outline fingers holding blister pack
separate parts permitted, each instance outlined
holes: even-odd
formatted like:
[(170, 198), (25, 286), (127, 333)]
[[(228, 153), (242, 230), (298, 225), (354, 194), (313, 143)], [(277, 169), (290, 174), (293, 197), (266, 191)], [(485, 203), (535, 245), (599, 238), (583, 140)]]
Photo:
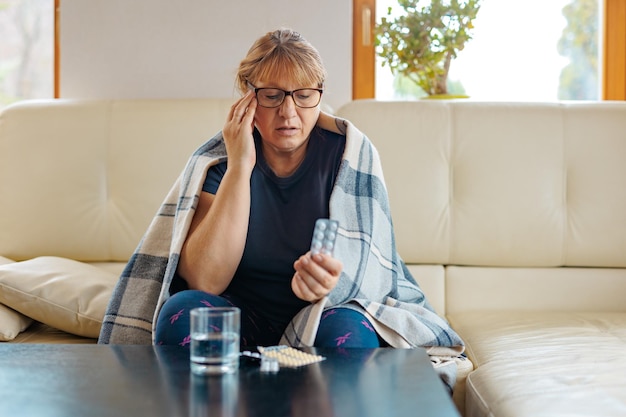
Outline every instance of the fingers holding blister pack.
[(310, 249), (312, 255), (320, 253), (327, 254), (332, 256), (334, 251), (338, 228), (338, 221), (329, 219), (318, 219), (315, 224)]
[(338, 224), (337, 220), (317, 219), (311, 241), (310, 251), (303, 255), (294, 262), (295, 273), (291, 285), (295, 295), (302, 300), (314, 302), (329, 294), (336, 285), (342, 272), (343, 265), (340, 260), (334, 258), (335, 243), (338, 232)]

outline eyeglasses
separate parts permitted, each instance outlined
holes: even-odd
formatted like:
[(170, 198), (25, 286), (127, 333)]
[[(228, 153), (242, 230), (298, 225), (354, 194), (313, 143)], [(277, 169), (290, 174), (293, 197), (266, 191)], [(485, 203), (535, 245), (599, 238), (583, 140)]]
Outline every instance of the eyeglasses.
[(287, 91), (276, 88), (257, 88), (250, 83), (248, 83), (255, 93), (258, 103), (261, 107), (272, 108), (279, 107), (284, 101), (286, 96), (291, 96), (293, 99), (296, 106), (302, 108), (311, 108), (315, 107), (320, 103), (323, 89), (308, 88), (298, 89), (291, 91)]

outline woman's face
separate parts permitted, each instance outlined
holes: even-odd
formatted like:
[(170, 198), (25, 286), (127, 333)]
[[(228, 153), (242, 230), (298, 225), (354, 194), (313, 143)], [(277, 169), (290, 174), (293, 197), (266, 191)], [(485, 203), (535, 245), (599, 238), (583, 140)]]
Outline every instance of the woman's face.
[[(308, 141), (309, 136), (319, 117), (320, 111), (320, 105), (313, 108), (301, 108), (296, 106), (292, 96), (285, 96), (284, 100), (280, 106), (273, 108), (267, 108), (257, 105), (255, 116), (255, 124), (262, 137), (264, 145), (279, 154), (286, 153), (290, 154), (302, 149)], [(258, 88), (276, 88), (287, 91), (291, 91), (303, 88), (317, 88), (317, 85), (298, 85), (294, 82), (278, 78), (270, 81), (258, 81), (254, 86)]]

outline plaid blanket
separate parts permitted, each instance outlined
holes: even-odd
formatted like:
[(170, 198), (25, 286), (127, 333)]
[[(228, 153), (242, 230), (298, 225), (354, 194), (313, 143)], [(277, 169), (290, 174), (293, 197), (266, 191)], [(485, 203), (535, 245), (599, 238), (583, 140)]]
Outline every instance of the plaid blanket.
[[(434, 312), (397, 252), (387, 193), (378, 153), (367, 137), (348, 121), (322, 113), (318, 122), (319, 127), (346, 134), (346, 148), (330, 201), (330, 217), (339, 221), (340, 228), (335, 249), (335, 256), (343, 262), (344, 269), (337, 285), (327, 297), (303, 309), (290, 323), (280, 342), (294, 346), (312, 346), (323, 309), (328, 307), (342, 305), (360, 310), (369, 318), (377, 331), (391, 346), (400, 348), (425, 347), (448, 385), (453, 386), (456, 368), (454, 361), (463, 351), (463, 342), (444, 320)], [(208, 168), (226, 159), (226, 149), (220, 132), (194, 152), (181, 175), (174, 184), (120, 277), (104, 317), (99, 343), (130, 344), (153, 344), (153, 330), (160, 307), (169, 296), (170, 285), (176, 270), (182, 246), (188, 231)]]

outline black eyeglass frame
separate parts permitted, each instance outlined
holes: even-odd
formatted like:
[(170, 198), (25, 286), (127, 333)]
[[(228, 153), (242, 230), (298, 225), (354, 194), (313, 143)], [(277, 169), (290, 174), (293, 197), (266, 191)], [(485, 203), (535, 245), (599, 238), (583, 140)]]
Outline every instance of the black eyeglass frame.
[[(254, 91), (257, 101), (261, 107), (268, 108), (276, 108), (281, 106), (284, 102), (287, 96), (291, 96), (293, 100), (296, 107), (308, 109), (317, 107), (321, 101), (322, 96), (324, 90), (320, 88), (302, 88), (290, 91), (288, 91), (273, 87), (265, 87), (259, 88), (255, 87), (252, 83), (248, 82), (249, 87)], [(279, 104), (270, 107), (261, 105), (258, 99), (258, 92), (261, 90), (276, 90), (280, 91), (284, 93), (283, 97)], [(293, 94), (305, 90), (310, 90), (319, 91), (320, 95), (318, 102), (312, 106), (300, 106), (295, 98)]]

